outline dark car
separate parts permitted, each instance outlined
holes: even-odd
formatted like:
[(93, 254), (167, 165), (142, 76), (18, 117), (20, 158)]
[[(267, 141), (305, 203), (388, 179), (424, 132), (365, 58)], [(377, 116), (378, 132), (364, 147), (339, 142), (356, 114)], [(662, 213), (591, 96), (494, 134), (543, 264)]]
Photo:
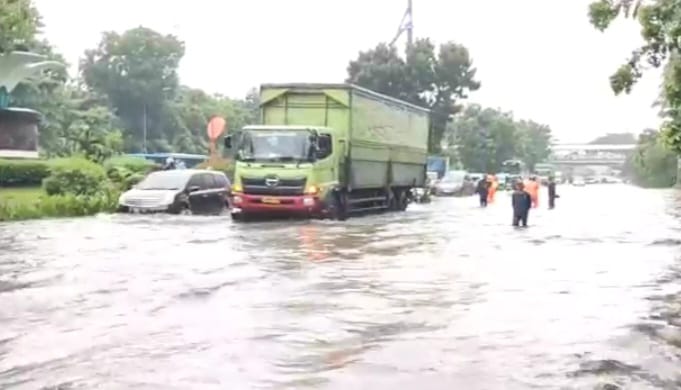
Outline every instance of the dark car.
[(128, 212), (167, 212), (175, 214), (220, 214), (229, 205), (228, 201), (231, 185), (225, 174), (219, 171), (207, 170), (181, 169), (152, 172), (132, 189), (122, 194), (119, 200), (119, 211)]

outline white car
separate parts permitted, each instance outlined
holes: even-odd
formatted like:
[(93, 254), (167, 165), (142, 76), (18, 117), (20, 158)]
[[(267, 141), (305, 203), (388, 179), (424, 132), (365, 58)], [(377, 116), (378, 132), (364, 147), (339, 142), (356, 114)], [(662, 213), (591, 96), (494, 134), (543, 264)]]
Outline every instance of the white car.
[(584, 180), (581, 178), (574, 178), (572, 184), (574, 186), (584, 186), (586, 184)]

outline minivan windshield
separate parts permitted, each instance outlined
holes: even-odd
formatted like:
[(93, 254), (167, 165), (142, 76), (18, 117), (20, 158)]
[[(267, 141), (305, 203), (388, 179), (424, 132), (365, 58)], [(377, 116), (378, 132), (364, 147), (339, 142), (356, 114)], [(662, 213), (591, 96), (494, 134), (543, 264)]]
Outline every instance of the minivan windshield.
[(167, 171), (151, 172), (147, 177), (137, 184), (136, 188), (142, 190), (179, 190), (184, 188), (190, 176), (185, 170), (171, 170)]

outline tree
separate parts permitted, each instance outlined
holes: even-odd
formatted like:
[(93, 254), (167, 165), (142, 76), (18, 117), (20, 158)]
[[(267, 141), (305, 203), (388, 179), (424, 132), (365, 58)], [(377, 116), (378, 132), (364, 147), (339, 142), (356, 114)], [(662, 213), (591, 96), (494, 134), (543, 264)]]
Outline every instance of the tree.
[(521, 159), (531, 168), (537, 163), (544, 161), (550, 154), (551, 129), (547, 126), (532, 121), (524, 120), (516, 121), (511, 113), (471, 104), (455, 117), (448, 129), (447, 138), (451, 148), (455, 148), (463, 167), (469, 170), (479, 172), (500, 172), (504, 161), (512, 159)]
[(547, 161), (551, 153), (551, 148), (552, 134), (549, 125), (540, 124), (530, 120), (522, 120), (516, 123), (516, 129), (518, 134), (515, 142), (519, 144), (518, 151), (518, 157), (523, 159), (529, 169), (533, 170), (536, 164)]
[(39, 13), (30, 0), (0, 0), (0, 54), (16, 50), (25, 50), (32, 46), (41, 24)]
[(671, 151), (664, 142), (660, 132), (650, 129), (643, 132), (639, 137), (638, 143), (635, 152), (628, 161), (629, 168), (632, 178), (635, 183), (644, 187), (661, 188), (670, 187), (676, 183), (677, 171), (677, 157), (675, 153)]
[(444, 133), (451, 116), (460, 110), (457, 101), (468, 97), (469, 92), (478, 90), (481, 85), (475, 78), (476, 72), (467, 48), (454, 42), (448, 42), (441, 45), (437, 54), (435, 45), (428, 39), (419, 39), (407, 49), (406, 59), (402, 59), (395, 48), (382, 43), (370, 51), (360, 52), (357, 59), (349, 63), (347, 81), (378, 92), (421, 106), (431, 109), (431, 131), (429, 148), (430, 152), (439, 152)]
[(605, 31), (618, 16), (636, 18), (640, 24), (644, 44), (634, 51), (627, 62), (619, 67), (610, 78), (611, 87), (616, 95), (623, 93), (630, 93), (634, 84), (641, 78), (647, 67), (657, 68), (665, 64), (663, 87), (663, 101), (665, 121), (662, 134), (672, 151), (681, 152), (681, 62), (678, 57), (681, 40), (681, 20), (678, 16), (681, 12), (681, 0), (652, 0), (644, 3), (640, 0), (598, 0), (590, 5), (589, 12), (591, 23), (600, 31)]
[(153, 149), (168, 149), (159, 141), (165, 139), (163, 120), (167, 107), (167, 101), (174, 98), (179, 87), (178, 66), (184, 54), (184, 44), (173, 35), (164, 35), (144, 27), (139, 27), (120, 34), (113, 32), (104, 33), (99, 46), (95, 49), (86, 51), (84, 59), (80, 63), (81, 74), (85, 83), (91, 91), (107, 96), (117, 115), (123, 122), (126, 148), (130, 150), (139, 150), (149, 138)]

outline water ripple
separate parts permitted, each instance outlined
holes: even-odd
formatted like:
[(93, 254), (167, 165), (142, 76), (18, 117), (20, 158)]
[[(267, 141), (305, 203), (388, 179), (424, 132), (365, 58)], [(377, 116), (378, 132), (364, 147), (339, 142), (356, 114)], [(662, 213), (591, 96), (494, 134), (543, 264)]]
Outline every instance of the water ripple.
[(484, 211), (475, 206), (475, 199), (437, 199), (430, 205), (413, 205), (408, 212), (351, 219), (347, 221), (284, 221), (234, 225), (227, 216), (203, 217), (101, 215), (90, 218), (0, 224), (0, 389), (49, 389), (136, 388), (149, 389), (346, 389), (350, 388), (499, 389), (676, 389), (681, 387), (681, 266), (680, 260), (681, 198), (675, 191), (652, 191), (616, 185), (562, 188), (557, 210), (533, 210), (529, 229), (511, 229), (508, 194), (500, 194), (496, 203)]

